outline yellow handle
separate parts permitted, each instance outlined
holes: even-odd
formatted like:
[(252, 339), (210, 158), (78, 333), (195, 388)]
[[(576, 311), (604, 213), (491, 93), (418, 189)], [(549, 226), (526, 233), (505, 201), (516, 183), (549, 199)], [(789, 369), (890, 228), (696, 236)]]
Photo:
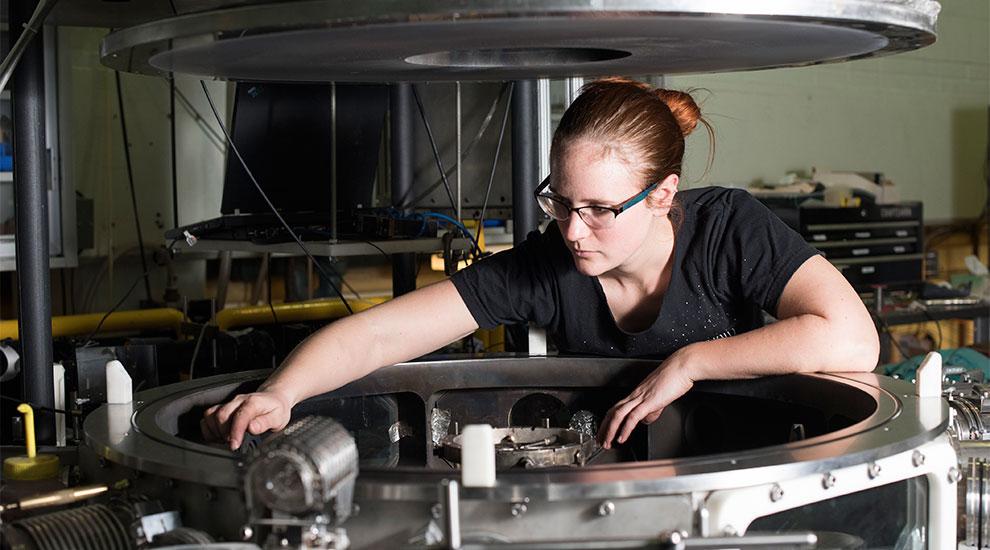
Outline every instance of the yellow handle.
[(17, 406), (17, 411), (24, 415), (26, 445), (27, 449), (27, 456), (33, 459), (36, 455), (35, 430), (34, 425), (34, 415), (32, 407), (27, 404), (23, 403)]

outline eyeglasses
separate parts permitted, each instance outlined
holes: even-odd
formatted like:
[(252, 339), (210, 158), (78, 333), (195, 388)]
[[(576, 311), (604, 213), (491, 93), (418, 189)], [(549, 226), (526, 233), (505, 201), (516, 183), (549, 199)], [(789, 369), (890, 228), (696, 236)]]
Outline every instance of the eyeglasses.
[(578, 213), (584, 223), (591, 229), (604, 229), (613, 225), (617, 216), (642, 201), (659, 185), (659, 181), (652, 184), (636, 195), (622, 203), (614, 207), (599, 205), (591, 205), (579, 207), (573, 207), (560, 197), (546, 191), (550, 184), (550, 175), (534, 190), (534, 197), (543, 211), (554, 220), (562, 221), (568, 219), (572, 211)]

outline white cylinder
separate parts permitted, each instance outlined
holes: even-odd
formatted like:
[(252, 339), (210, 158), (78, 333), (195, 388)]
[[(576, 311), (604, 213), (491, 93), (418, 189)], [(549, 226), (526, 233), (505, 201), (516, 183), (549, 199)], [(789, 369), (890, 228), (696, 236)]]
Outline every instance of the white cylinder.
[(495, 465), (495, 453), (493, 431), (491, 425), (484, 424), (480, 425), (468, 425), (463, 429), (461, 437), (461, 460), (462, 478), (461, 482), (464, 487), (494, 487), (496, 478)]

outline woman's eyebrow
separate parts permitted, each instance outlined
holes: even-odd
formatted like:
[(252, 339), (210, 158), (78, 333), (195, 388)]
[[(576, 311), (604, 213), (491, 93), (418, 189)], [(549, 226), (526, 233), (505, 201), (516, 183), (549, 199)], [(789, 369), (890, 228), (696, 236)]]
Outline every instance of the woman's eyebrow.
[[(614, 204), (619, 204), (605, 199), (587, 199), (579, 202), (585, 205), (599, 205), (610, 206)], [(576, 201), (557, 192), (550, 185), (547, 190), (556, 197), (564, 200), (568, 202), (572, 205), (576, 203)]]

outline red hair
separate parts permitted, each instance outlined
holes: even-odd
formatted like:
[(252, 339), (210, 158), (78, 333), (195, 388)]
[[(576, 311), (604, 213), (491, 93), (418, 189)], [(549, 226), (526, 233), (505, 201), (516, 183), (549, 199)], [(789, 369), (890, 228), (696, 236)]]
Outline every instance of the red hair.
[(617, 155), (644, 176), (643, 188), (672, 174), (680, 176), (685, 146), (685, 137), (693, 131), (699, 122), (707, 128), (712, 145), (709, 157), (710, 168), (714, 149), (714, 134), (711, 126), (702, 116), (699, 108), (689, 93), (673, 90), (655, 89), (647, 84), (623, 78), (607, 78), (590, 82), (582, 88), (582, 93), (565, 112), (554, 134), (550, 152), (552, 171), (558, 171), (558, 164), (567, 146), (578, 140), (587, 139), (601, 144), (606, 152)]

